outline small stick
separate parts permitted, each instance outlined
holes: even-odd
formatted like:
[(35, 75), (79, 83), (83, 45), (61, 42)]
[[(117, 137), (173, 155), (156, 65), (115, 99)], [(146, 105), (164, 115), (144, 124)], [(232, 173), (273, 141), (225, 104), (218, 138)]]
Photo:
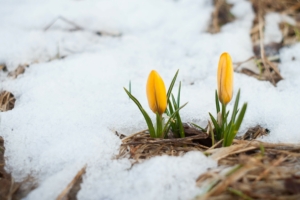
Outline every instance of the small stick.
[(209, 150), (213, 149), (221, 143), (222, 143), (224, 139), (222, 139), (208, 149)]
[(263, 42), (264, 37), (263, 32), (262, 17), (261, 10), (259, 10), (259, 27), (260, 43), (260, 48), (261, 58), (265, 68), (266, 68), (265, 72), (266, 71), (269, 78), (270, 81), (271, 79), (271, 83), (275, 86), (276, 86), (276, 84), (272, 76), (271, 75), (269, 67), (267, 64), (265, 56), (265, 54)]
[(74, 26), (77, 30), (83, 30), (83, 29), (82, 27), (78, 25), (73, 22), (72, 22), (61, 16), (58, 17), (51, 22), (48, 26), (44, 28), (44, 31), (46, 31), (52, 27), (55, 22), (59, 20), (59, 19)]
[(67, 199), (67, 195), (68, 195), (72, 188), (80, 179), (85, 172), (86, 168), (86, 164), (76, 175), (73, 179), (67, 186), (60, 194), (56, 199), (57, 200), (62, 200)]
[[(62, 16), (58, 16), (57, 18), (52, 21), (49, 25), (44, 28), (44, 31), (46, 31), (52, 27), (56, 22), (56, 21), (61, 20), (69, 24), (70, 24), (75, 27), (75, 30), (86, 30), (86, 29), (71, 21)], [(91, 31), (95, 34), (100, 36), (105, 35), (114, 37), (118, 37), (121, 36), (121, 33), (113, 33), (102, 31)]]
[(242, 64), (247, 62), (255, 58), (254, 56), (251, 57), (244, 61), (235, 63), (234, 64), (238, 65), (233, 69), (236, 70), (242, 65)]

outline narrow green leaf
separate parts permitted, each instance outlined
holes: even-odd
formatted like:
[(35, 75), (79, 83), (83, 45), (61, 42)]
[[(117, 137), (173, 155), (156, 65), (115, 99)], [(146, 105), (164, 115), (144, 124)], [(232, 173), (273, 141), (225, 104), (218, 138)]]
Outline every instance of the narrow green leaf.
[(175, 111), (178, 107), (178, 106), (175, 100), (175, 98), (173, 94), (170, 96), (172, 96), (172, 100), (174, 107)]
[(156, 136), (155, 130), (152, 122), (151, 119), (147, 113), (143, 108), (137, 99), (125, 88), (124, 89), (127, 94), (135, 104), (136, 104), (143, 115), (147, 124), (149, 131), (151, 137), (155, 138)]
[[(177, 129), (176, 120), (174, 123), (173, 120), (170, 124), (172, 130), (175, 135), (175, 137), (179, 137), (179, 135), (178, 131), (175, 130)], [(168, 114), (166, 114), (170, 117), (174, 112), (174, 109), (170, 100), (171, 99), (168, 99), (168, 103), (169, 109), (170, 110)]]
[(197, 128), (198, 128), (202, 131), (206, 132), (206, 130), (200, 126), (194, 123), (190, 123)]
[(181, 80), (179, 83), (179, 86), (177, 98), (177, 105), (180, 106), (180, 102), (181, 88)]
[(216, 107), (217, 115), (220, 111), (220, 106), (218, 97), (217, 90), (215, 90), (215, 99)]
[[(179, 112), (179, 110), (175, 116), (176, 120), (175, 126), (172, 126), (172, 129), (174, 133), (176, 133), (177, 136), (179, 134), (181, 138), (185, 137), (184, 131), (181, 119)], [(178, 105), (175, 100), (175, 98), (173, 94), (171, 95), (172, 97), (172, 99), (175, 111), (177, 109), (178, 109), (179, 106)], [(171, 123), (172, 125), (172, 122)]]
[(234, 107), (232, 113), (231, 121), (234, 122), (235, 122), (235, 120), (237, 113), (238, 107), (240, 96), (240, 89), (239, 89), (235, 100)]
[(170, 96), (174, 85), (178, 74), (179, 73), (179, 69), (178, 69), (174, 76), (168, 89), (167, 95), (167, 99), (169, 99)]
[(210, 117), (215, 128), (217, 140), (223, 139), (221, 137), (221, 130), (216, 120), (212, 115), (213, 114), (209, 113)]
[(242, 112), (240, 112), (235, 124), (235, 131), (237, 132), (239, 129), (244, 117), (247, 107), (247, 103), (243, 104), (241, 111)]
[(170, 117), (166, 124), (165, 125), (162, 132), (163, 134), (167, 134), (166, 133), (165, 131), (169, 128), (170, 124), (170, 123), (172, 119), (176, 114), (176, 112), (177, 114), (179, 110), (183, 108), (183, 107), (187, 105), (187, 103), (186, 103), (180, 107), (174, 111), (174, 112)]
[(171, 102), (170, 99), (167, 99), (169, 108), (169, 115), (168, 116), (172, 115), (174, 112), (174, 110)]
[(167, 115), (168, 117), (170, 114), (169, 109), (167, 108), (165, 112)]
[(226, 120), (228, 118), (229, 112), (228, 110), (225, 116)]
[(231, 145), (233, 140), (235, 136), (234, 128), (234, 124), (229, 124), (230, 128), (229, 131), (226, 132), (224, 137), (223, 146), (226, 147)]
[(179, 130), (179, 133), (182, 139), (183, 138), (185, 137), (184, 129), (182, 123), (181, 118), (179, 114), (179, 112), (177, 112), (176, 117)]

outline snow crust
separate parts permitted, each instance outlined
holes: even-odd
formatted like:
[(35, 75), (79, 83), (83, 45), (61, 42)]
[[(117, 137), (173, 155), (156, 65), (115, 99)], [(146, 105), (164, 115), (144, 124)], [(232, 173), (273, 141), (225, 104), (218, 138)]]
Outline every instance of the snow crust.
[[(11, 91), (17, 99), (14, 110), (1, 113), (1, 127), (0, 134), (5, 140), (7, 168), (18, 181), (31, 174), (39, 180), (39, 187), (30, 193), (25, 199), (55, 199), (84, 165), (88, 166), (77, 199), (191, 199), (201, 192), (201, 188), (196, 188), (195, 179), (209, 168), (218, 166), (216, 162), (198, 152), (191, 152), (181, 157), (156, 157), (132, 167), (128, 159), (116, 160), (112, 158), (118, 153), (120, 139), (114, 135), (114, 130), (127, 135), (147, 128), (144, 120), (135, 104), (129, 100), (123, 89), (131, 80), (132, 92), (150, 114), (146, 97), (145, 86), (148, 74), (153, 68), (158, 71), (168, 86), (176, 70), (180, 69), (178, 80), (182, 81), (182, 102), (190, 102), (181, 112), (184, 121), (190, 121), (205, 125), (208, 119), (208, 112), (215, 113), (214, 100), (214, 92), (216, 88), (216, 72), (219, 56), (224, 50), (230, 53), (234, 62), (244, 61), (253, 55), (249, 33), (254, 15), (249, 1), (243, 0), (230, 0), (233, 4), (232, 13), (238, 18), (233, 22), (224, 26), (219, 34), (212, 35), (205, 32), (213, 9), (211, 0), (187, 0), (183, 1), (159, 0), (116, 0), (82, 1), (56, 0), (50, 1), (15, 0), (1, 2), (0, 61), (6, 63), (10, 71), (22, 64), (30, 64), (25, 73), (13, 81), (1, 74), (1, 89)], [(282, 62), (279, 67), (284, 78), (275, 88), (268, 82), (260, 82), (248, 76), (235, 73), (235, 93), (241, 87), (241, 102), (248, 102), (248, 108), (241, 130), (242, 134), (247, 128), (259, 125), (267, 128), (272, 132), (262, 140), (272, 142), (300, 142), (297, 123), (299, 116), (298, 94), (300, 69), (300, 46), (297, 44), (281, 51), (280, 58)], [(59, 21), (46, 31), (43, 30), (58, 16), (62, 16), (86, 29), (82, 31), (68, 32), (72, 25)], [(92, 32), (92, 31), (122, 32), (122, 37), (99, 37)], [(61, 60), (56, 59), (57, 55), (68, 56)]]

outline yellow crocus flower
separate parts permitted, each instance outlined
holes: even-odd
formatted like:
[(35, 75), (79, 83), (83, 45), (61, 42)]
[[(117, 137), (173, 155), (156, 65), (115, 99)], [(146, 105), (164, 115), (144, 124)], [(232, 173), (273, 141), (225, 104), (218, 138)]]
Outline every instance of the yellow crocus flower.
[(149, 75), (148, 78), (146, 89), (148, 101), (149, 106), (152, 111), (161, 115), (165, 112), (167, 105), (167, 98), (165, 85), (163, 80), (158, 73), (154, 70), (152, 70)]
[(218, 96), (221, 103), (225, 104), (225, 105), (229, 103), (232, 98), (233, 92), (233, 69), (232, 62), (231, 58), (229, 54), (225, 52), (221, 54), (218, 67), (217, 79), (218, 87)]

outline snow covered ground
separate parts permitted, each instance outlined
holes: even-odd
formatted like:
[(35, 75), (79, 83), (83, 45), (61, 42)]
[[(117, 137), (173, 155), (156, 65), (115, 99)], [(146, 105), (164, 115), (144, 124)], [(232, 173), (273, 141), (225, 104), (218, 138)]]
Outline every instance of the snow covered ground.
[[(168, 86), (176, 70), (180, 69), (178, 80), (182, 81), (182, 102), (190, 102), (181, 112), (184, 121), (192, 121), (203, 125), (207, 123), (209, 112), (214, 112), (214, 92), (216, 88), (216, 72), (219, 55), (225, 51), (230, 53), (234, 62), (244, 61), (253, 55), (252, 46), (249, 34), (254, 16), (250, 3), (245, 0), (230, 0), (234, 5), (231, 12), (238, 18), (233, 22), (224, 26), (220, 33), (213, 35), (206, 32), (213, 6), (211, 0), (93, 0), (89, 1), (63, 0), (42, 1), (28, 0), (13, 0), (0, 2), (0, 62), (6, 63), (9, 70), (15, 69), (18, 65), (30, 64), (25, 73), (14, 80), (1, 75), (1, 89), (11, 91), (16, 97), (15, 109), (1, 114), (1, 126), (0, 135), (4, 137), (6, 150), (7, 168), (18, 181), (30, 174), (37, 178), (40, 186), (30, 193), (26, 199), (55, 199), (83, 166), (87, 163), (87, 169), (78, 195), (78, 199), (190, 199), (201, 193), (201, 188), (196, 188), (195, 179), (209, 168), (218, 166), (216, 162), (198, 152), (191, 152), (181, 157), (169, 157), (165, 156), (153, 158), (130, 169), (130, 161), (126, 159), (118, 160), (112, 159), (118, 152), (120, 139), (113, 134), (116, 130), (127, 135), (147, 128), (139, 111), (123, 90), (131, 80), (133, 93), (149, 112), (145, 89), (148, 74), (153, 68), (158, 71)], [(281, 50), (280, 58), (282, 62), (279, 67), (284, 78), (275, 88), (268, 82), (260, 82), (248, 76), (235, 73), (235, 90), (242, 88), (241, 102), (248, 102), (248, 108), (240, 133), (258, 124), (271, 130), (270, 135), (262, 139), (269, 142), (300, 142), (297, 122), (300, 117), (299, 101), (300, 71), (300, 44)], [(59, 15), (85, 28), (81, 31), (68, 31), (72, 26), (60, 20), (45, 32), (44, 29)], [(121, 32), (121, 37), (96, 36), (92, 31)], [(268, 31), (278, 40), (278, 34), (269, 27)], [(68, 56), (64, 59), (55, 59), (57, 55)]]

